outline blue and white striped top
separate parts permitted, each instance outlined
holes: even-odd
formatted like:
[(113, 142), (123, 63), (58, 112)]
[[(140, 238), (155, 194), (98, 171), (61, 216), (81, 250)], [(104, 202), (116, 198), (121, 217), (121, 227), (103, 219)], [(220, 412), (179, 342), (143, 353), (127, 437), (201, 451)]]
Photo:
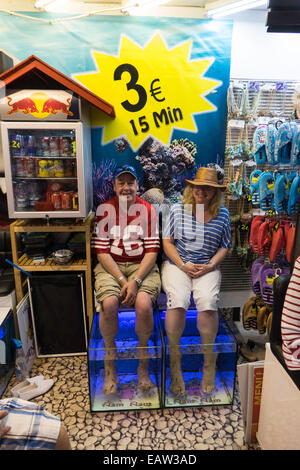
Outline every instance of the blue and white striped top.
[(190, 261), (197, 264), (208, 264), (210, 260), (220, 248), (231, 249), (231, 237), (230, 218), (228, 210), (225, 206), (221, 207), (219, 215), (207, 223), (200, 222), (194, 215), (191, 210), (186, 210), (181, 202), (172, 206), (163, 231), (163, 238), (173, 237), (175, 246), (180, 256), (184, 262)]

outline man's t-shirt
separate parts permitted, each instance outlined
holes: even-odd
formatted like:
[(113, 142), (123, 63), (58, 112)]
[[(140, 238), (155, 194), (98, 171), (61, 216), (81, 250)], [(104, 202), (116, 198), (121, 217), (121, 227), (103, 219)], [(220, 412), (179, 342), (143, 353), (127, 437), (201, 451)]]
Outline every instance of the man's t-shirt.
[(99, 205), (96, 212), (96, 222), (91, 241), (92, 253), (97, 254), (109, 253), (116, 262), (132, 262), (137, 263), (141, 262), (146, 253), (154, 252), (157, 253), (160, 247), (157, 215), (154, 207), (146, 201), (136, 196), (136, 201), (127, 211), (120, 207), (118, 198), (116, 196), (105, 203)]

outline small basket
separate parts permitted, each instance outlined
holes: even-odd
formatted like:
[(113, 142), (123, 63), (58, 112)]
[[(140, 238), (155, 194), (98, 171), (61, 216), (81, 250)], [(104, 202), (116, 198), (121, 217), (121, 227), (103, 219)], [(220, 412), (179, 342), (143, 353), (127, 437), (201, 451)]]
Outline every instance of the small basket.
[(56, 250), (56, 251), (52, 253), (52, 258), (55, 263), (63, 265), (68, 263), (72, 260), (73, 256), (74, 253), (70, 250), (66, 249), (62, 249), (60, 250)]

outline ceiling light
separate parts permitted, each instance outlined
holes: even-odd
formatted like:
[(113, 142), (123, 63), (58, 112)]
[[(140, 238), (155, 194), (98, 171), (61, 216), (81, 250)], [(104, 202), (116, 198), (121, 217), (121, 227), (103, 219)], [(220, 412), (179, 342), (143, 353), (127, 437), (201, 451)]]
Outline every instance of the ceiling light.
[(219, 18), (250, 9), (260, 6), (267, 5), (267, 0), (242, 0), (240, 1), (234, 2), (217, 8), (211, 9), (207, 11), (207, 15), (210, 16), (214, 18)]
[(146, 9), (152, 8), (169, 2), (171, 0), (129, 0), (124, 6), (123, 11), (129, 12), (131, 13), (134, 11), (138, 11), (140, 12)]

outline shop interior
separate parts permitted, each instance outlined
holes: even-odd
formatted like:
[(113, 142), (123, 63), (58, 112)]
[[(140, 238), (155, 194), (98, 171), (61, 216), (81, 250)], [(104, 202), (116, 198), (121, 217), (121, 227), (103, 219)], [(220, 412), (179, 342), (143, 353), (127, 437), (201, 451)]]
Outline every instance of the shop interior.
[[(155, 388), (152, 395), (132, 394), (128, 377), (134, 377), (137, 349), (135, 339), (128, 341), (136, 313), (128, 308), (119, 311), (118, 362), (125, 381), (120, 380), (121, 393), (112, 398), (101, 394), (105, 353), (99, 328), (99, 310), (93, 289), (95, 260), (91, 253), (91, 236), (94, 224), (92, 162), (91, 109), (108, 122), (119, 115), (113, 105), (34, 55), (22, 61), (8, 55), (1, 48), (0, 79), (5, 85), (0, 101), (1, 128), (0, 185), (0, 398), (10, 397), (12, 388), (17, 384), (13, 348), (12, 337), (23, 340), (31, 330), (31, 342), (27, 357), (31, 377), (42, 375), (53, 382), (51, 389), (31, 399), (60, 418), (68, 433), (73, 450), (131, 451), (272, 450), (300, 450), (300, 370), (289, 371), (282, 353), (281, 318), (285, 296), (296, 259), (300, 256), (300, 71), (295, 59), (300, 43), (300, 25), (279, 27), (271, 2), (256, 2), (254, 8), (233, 10), (225, 19), (233, 20), (229, 84), (226, 96), (226, 135), (223, 159), (213, 163), (226, 187), (223, 202), (230, 214), (232, 247), (221, 267), (222, 277), (219, 308), (220, 322), (217, 339), (218, 369), (215, 392), (199, 396), (199, 382), (192, 366), (203, 354), (195, 333), (195, 306), (192, 302), (187, 315), (186, 339), (182, 346), (183, 363), (192, 371), (187, 395), (178, 397), (169, 393), (168, 346), (164, 329), (166, 298), (163, 291), (158, 298), (154, 314), (154, 327), (148, 351)], [(143, 16), (206, 19), (208, 9), (227, 6), (231, 1), (174, 0), (145, 10)], [(59, 14), (85, 15), (89, 11), (101, 10), (100, 15), (124, 15), (124, 1), (109, 2), (108, 12), (100, 3), (72, 2), (73, 10), (60, 10)], [(1, 102), (12, 96), (17, 113), (27, 98), (26, 107), (44, 99), (43, 114), (32, 123), (26, 116), (19, 122), (12, 109), (8, 119), (2, 117), (4, 112), (9, 113)], [(30, 15), (38, 11), (30, 0), (12, 3), (10, 10)], [(63, 121), (44, 118), (51, 107), (65, 105)], [(41, 91), (29, 104), (34, 90)], [(125, 15), (134, 18), (134, 13), (129, 10)]]

